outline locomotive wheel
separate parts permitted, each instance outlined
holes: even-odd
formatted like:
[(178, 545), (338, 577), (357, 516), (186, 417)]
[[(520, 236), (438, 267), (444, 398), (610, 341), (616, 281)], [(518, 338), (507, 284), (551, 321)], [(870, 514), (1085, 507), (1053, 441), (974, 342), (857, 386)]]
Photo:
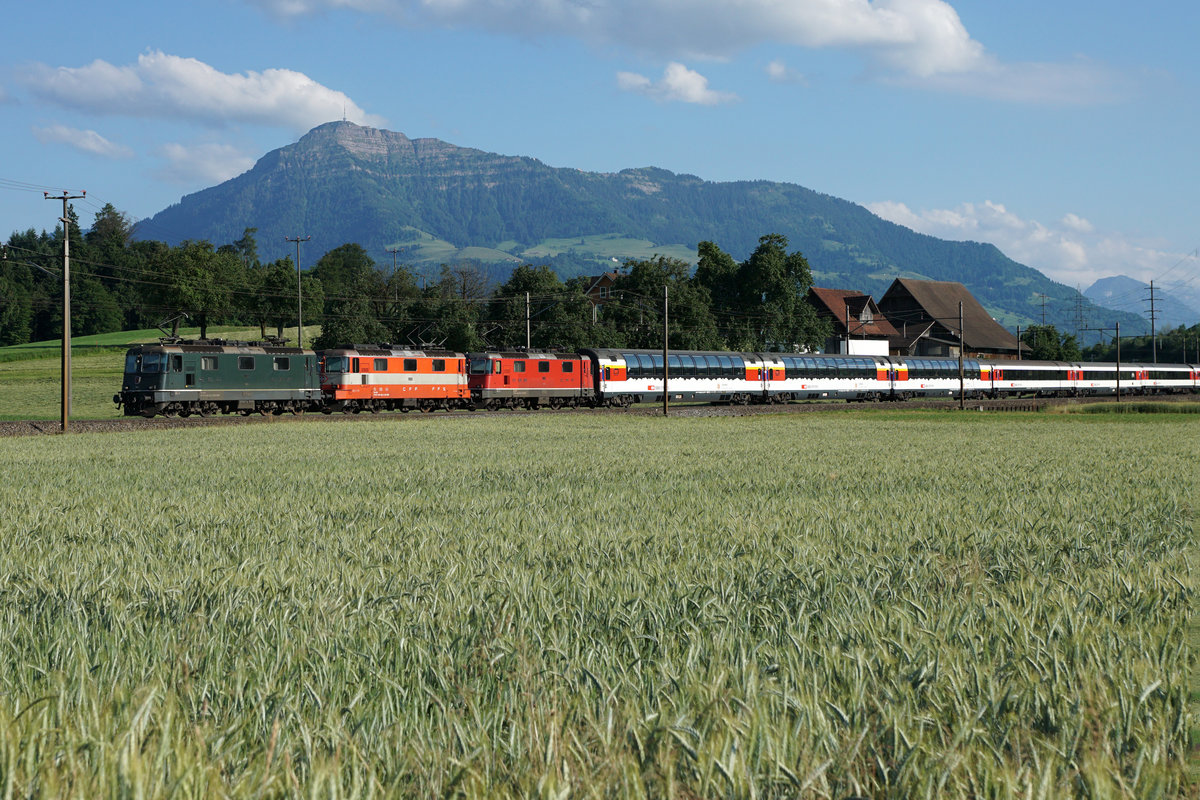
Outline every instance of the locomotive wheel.
[(562, 402), (561, 398), (554, 397), (549, 399), (549, 406), (551, 410), (559, 410), (562, 406)]

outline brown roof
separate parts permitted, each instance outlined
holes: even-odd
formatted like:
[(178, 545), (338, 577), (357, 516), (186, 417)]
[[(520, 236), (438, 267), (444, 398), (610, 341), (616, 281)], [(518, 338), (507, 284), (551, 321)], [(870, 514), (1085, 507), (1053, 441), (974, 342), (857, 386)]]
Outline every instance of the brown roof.
[[(857, 291), (809, 287), (809, 301), (816, 309), (819, 317), (833, 319), (836, 335), (846, 334), (846, 311), (848, 305), (850, 314), (850, 335), (888, 338), (896, 336), (897, 332), (870, 296)], [(872, 321), (865, 324), (859, 320), (864, 308), (870, 308)]]
[(954, 340), (959, 340), (959, 303), (962, 302), (963, 328), (962, 344), (969, 350), (998, 351), (1016, 351), (1018, 346), (1016, 337), (993, 319), (987, 311), (962, 284), (957, 282), (896, 279), (878, 303), (895, 327), (901, 327), (906, 321), (910, 330), (914, 324), (926, 320), (936, 321), (934, 336), (947, 336)]
[(594, 276), (587, 276), (588, 285), (585, 294), (589, 294), (594, 290), (598, 288), (601, 283), (607, 279), (609, 285), (615, 282), (618, 277), (620, 277), (618, 272), (614, 271), (610, 271)]

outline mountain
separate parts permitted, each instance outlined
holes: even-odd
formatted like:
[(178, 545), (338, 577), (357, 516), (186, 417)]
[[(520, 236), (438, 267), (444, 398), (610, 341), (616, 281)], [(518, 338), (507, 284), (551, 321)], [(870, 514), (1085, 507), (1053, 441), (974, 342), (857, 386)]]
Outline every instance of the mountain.
[[(1008, 258), (992, 245), (943, 241), (887, 222), (858, 205), (793, 184), (763, 181), (715, 182), (650, 167), (605, 174), (550, 167), (533, 158), (499, 155), (344, 122), (317, 126), (296, 143), (268, 153), (243, 175), (186, 197), (138, 225), (137, 236), (174, 242), (203, 238), (218, 244), (237, 241), (248, 226), (257, 228), (260, 254), (269, 260), (294, 253), (284, 236), (312, 235), (301, 257), (308, 264), (344, 242), (358, 242), (383, 265), (391, 255), (420, 271), (466, 259), (490, 268), (497, 278), (521, 262), (549, 263), (563, 278), (602, 271), (623, 260), (662, 254), (694, 260), (697, 243), (709, 239), (741, 261), (753, 250), (762, 234), (781, 233), (809, 259), (817, 285), (861, 290), (880, 297), (896, 277), (962, 281), (1001, 323), (1011, 328), (1041, 320), (1042, 296), (1047, 296), (1047, 321), (1069, 330), (1077, 310), (1078, 293)], [(1104, 318), (1117, 317), (1134, 332), (1140, 316), (1104, 311)]]
[[(1132, 311), (1147, 317), (1149, 312), (1150, 285), (1127, 276), (1121, 275), (1100, 279), (1083, 292), (1084, 296), (1100, 307), (1123, 311)], [(1178, 297), (1172, 287), (1155, 286), (1154, 297), (1158, 331), (1167, 330), (1181, 325), (1190, 326), (1200, 320), (1200, 311), (1188, 303), (1183, 295)]]

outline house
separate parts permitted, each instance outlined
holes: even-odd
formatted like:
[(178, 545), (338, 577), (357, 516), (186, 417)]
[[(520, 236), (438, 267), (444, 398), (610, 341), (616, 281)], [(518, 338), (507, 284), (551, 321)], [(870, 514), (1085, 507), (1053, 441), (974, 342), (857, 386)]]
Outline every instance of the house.
[[(957, 282), (902, 279), (895, 280), (878, 303), (878, 308), (888, 319), (897, 334), (891, 341), (891, 354), (906, 356), (956, 357), (962, 348), (964, 356), (1006, 359), (1017, 359), (1019, 343), (1015, 335), (999, 324), (962, 284)], [(962, 318), (960, 334), (960, 302)]]
[(615, 271), (609, 271), (596, 276), (587, 276), (585, 294), (594, 309), (601, 307), (605, 304), (610, 296), (613, 287), (620, 274)]
[(805, 300), (816, 310), (818, 317), (830, 320), (833, 326), (833, 333), (824, 345), (823, 352), (828, 353), (871, 355), (889, 355), (889, 341), (899, 335), (870, 296), (856, 291), (810, 287)]

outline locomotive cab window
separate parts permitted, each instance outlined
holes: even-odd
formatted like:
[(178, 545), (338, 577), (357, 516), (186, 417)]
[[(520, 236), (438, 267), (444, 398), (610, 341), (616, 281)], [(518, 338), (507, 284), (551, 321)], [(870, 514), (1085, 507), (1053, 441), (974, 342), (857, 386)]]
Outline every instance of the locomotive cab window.
[(146, 373), (155, 373), (159, 372), (165, 358), (165, 354), (159, 353), (147, 353), (142, 356), (141, 372)]
[(561, 361), (562, 367), (562, 373), (572, 373), (574, 364), (570, 361)]
[(490, 373), (492, 368), (490, 360), (486, 358), (472, 358), (470, 361), (469, 370), (471, 375), (484, 375)]
[(183, 368), (183, 359), (182, 355), (171, 355), (171, 370), (174, 372), (182, 372)]
[(254, 370), (254, 358), (251, 356), (238, 356), (238, 370)]
[(126, 373), (134, 373), (138, 371), (139, 367), (139, 356), (131, 353), (126, 355), (125, 370)]
[(273, 357), (273, 371), (290, 371), (290, 357)]
[(331, 356), (326, 359), (325, 364), (325, 369), (327, 373), (338, 373), (347, 371), (348, 361), (347, 357), (341, 357)]

